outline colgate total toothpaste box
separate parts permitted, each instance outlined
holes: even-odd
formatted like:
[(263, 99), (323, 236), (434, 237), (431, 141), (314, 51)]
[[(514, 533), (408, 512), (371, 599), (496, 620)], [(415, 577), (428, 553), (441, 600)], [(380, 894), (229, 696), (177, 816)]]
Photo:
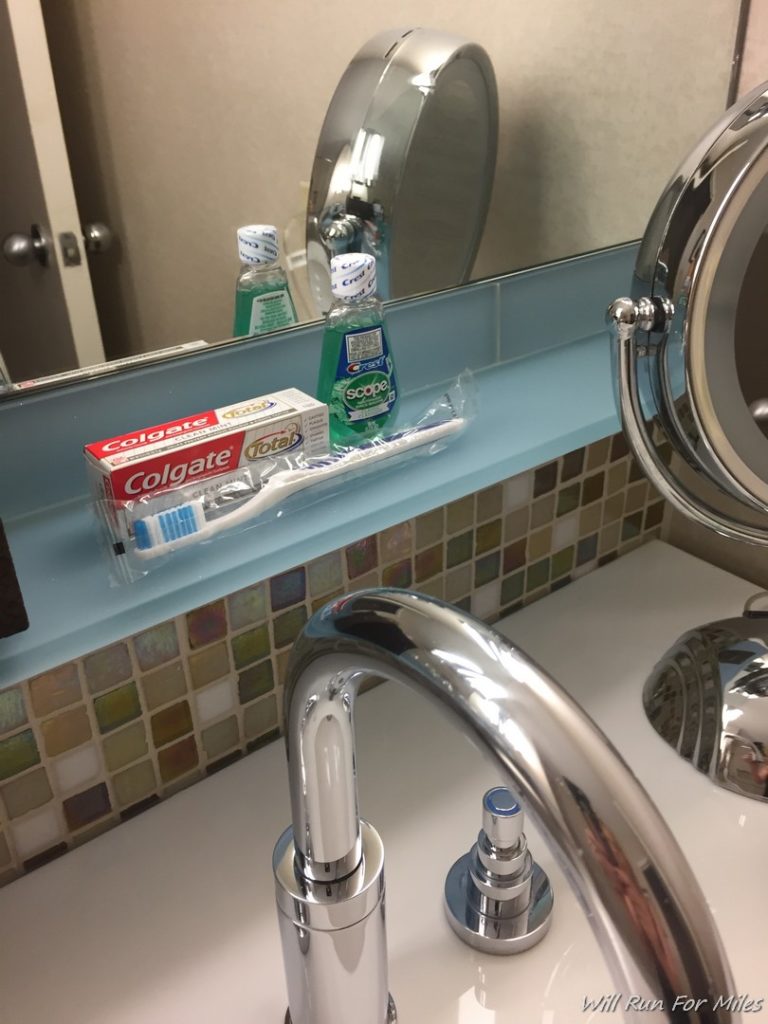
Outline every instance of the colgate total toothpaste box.
[(255, 481), (282, 456), (304, 454), (309, 457), (326, 454), (328, 450), (328, 409), (326, 405), (296, 389), (289, 389), (221, 408), (211, 410), (87, 445), (84, 450), (94, 496), (111, 526), (124, 536), (127, 531), (126, 509), (141, 501), (145, 511), (155, 512), (215, 491), (236, 480)]

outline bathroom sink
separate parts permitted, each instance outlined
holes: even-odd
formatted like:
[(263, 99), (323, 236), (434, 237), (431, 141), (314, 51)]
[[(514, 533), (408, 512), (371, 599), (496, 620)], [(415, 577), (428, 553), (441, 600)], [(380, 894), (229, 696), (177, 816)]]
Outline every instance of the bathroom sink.
[[(290, 815), (283, 747), (276, 743), (0, 891), (0, 1023), (19, 1024), (195, 1024), (213, 1020), (234, 1024), (282, 1022), (286, 1004), (271, 871), (272, 846)], [(446, 871), (477, 837), (482, 792), (500, 780), (467, 739), (409, 690), (390, 683), (363, 696), (358, 703), (360, 810), (380, 831), (386, 848), (390, 983), (402, 1024), (568, 1024), (622, 1019), (584, 1004), (616, 992), (580, 905), (532, 825), (525, 825), (530, 849), (552, 880), (556, 900), (551, 930), (541, 944), (516, 957), (494, 957), (471, 950), (458, 940), (444, 920), (442, 893)], [(768, 842), (768, 807), (717, 788), (664, 745), (643, 716), (641, 686), (654, 662), (686, 627), (738, 612), (756, 587), (656, 541), (595, 572), (496, 626), (554, 675), (590, 713), (632, 767), (672, 827), (708, 899), (731, 962), (737, 991), (722, 995), (766, 998), (763, 930), (768, 913), (764, 863)], [(748, 1009), (744, 1019), (768, 1023), (768, 1009)], [(621, 1006), (633, 993), (619, 993)]]

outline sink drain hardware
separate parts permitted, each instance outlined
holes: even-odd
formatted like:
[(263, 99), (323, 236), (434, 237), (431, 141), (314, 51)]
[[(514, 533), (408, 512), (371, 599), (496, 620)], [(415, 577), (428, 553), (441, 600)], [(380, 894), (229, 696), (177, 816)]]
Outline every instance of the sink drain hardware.
[(487, 791), (482, 800), (482, 826), (477, 842), (468, 853), (455, 862), (447, 876), (445, 886), (445, 904), (448, 921), (460, 939), (477, 950), (494, 954), (507, 955), (524, 951), (539, 942), (549, 929), (553, 905), (553, 894), (548, 877), (533, 860), (528, 850), (524, 830), (524, 812), (510, 791), (503, 786)]

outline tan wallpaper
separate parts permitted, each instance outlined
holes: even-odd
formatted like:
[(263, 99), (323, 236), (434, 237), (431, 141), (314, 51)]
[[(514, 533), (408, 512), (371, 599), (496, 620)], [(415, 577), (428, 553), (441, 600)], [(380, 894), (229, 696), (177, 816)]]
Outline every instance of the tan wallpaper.
[(329, 99), (349, 59), (366, 39), (382, 29), (408, 24), (438, 27), (471, 37), (487, 49), (495, 65), (500, 90), (501, 130), (497, 176), (487, 230), (475, 270), (481, 276), (640, 236), (656, 197), (679, 160), (724, 105), (739, 0), (675, 0), (672, 18), (667, 0), (645, 0), (641, 14), (633, 0), (474, 0), (391, 0), (387, 5), (291, 0), (269, 3), (233, 0), (42, 0), (83, 219), (109, 221), (120, 239), (119, 253), (91, 261), (106, 345), (112, 355), (200, 338), (215, 340), (230, 334), (233, 283), (237, 271), (233, 232), (241, 222), (274, 221), (279, 227), (303, 207), (298, 182), (308, 179), (317, 137)]

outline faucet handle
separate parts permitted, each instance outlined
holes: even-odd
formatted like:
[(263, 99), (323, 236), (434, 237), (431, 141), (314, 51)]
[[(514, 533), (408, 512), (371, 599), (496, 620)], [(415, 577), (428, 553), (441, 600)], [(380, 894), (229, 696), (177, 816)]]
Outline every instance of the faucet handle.
[(445, 908), (449, 923), (458, 936), (473, 948), (495, 954), (510, 954), (524, 951), (542, 939), (549, 929), (554, 898), (548, 877), (530, 855), (523, 830), (524, 816), (522, 809), (507, 787), (495, 787), (485, 793), (482, 803), (482, 827), (477, 842), (468, 853), (455, 862), (448, 874), (445, 885)]

